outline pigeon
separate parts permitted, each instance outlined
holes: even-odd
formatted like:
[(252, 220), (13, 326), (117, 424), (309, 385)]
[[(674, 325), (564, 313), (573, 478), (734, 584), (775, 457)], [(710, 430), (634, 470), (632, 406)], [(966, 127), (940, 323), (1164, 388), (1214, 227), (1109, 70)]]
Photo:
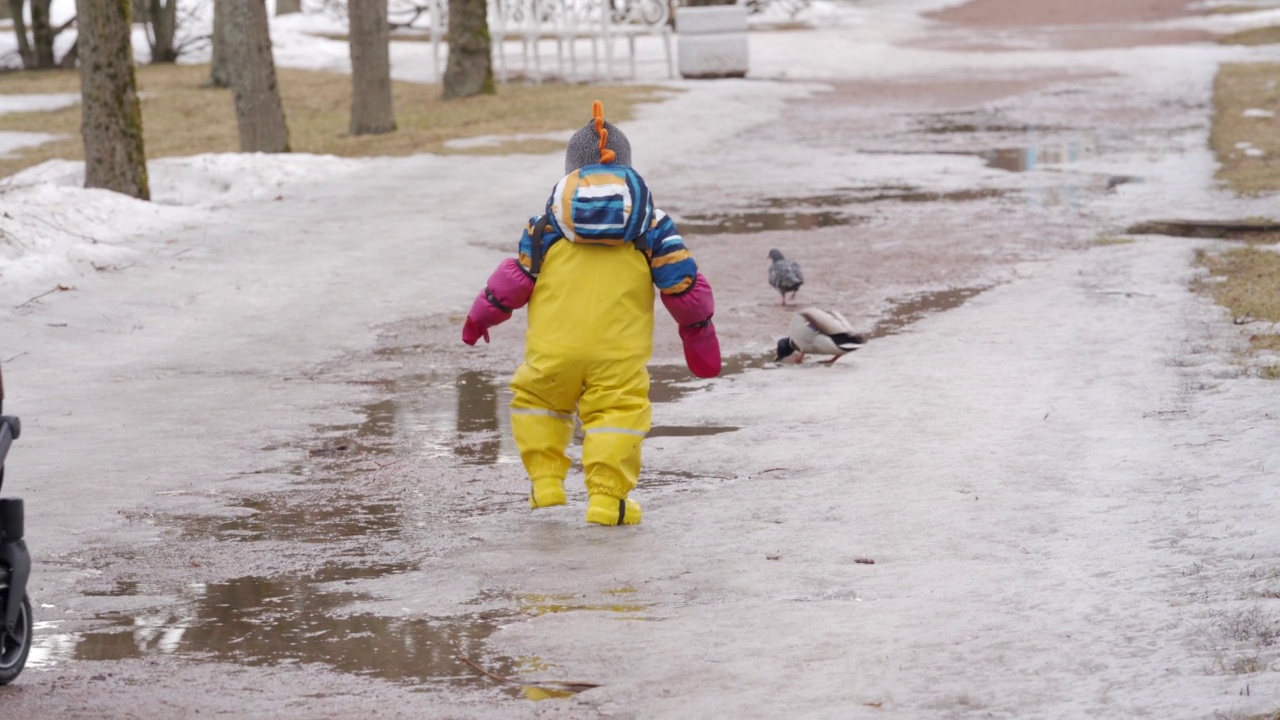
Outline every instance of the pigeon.
[(769, 269), (768, 277), (770, 285), (779, 291), (782, 296), (782, 304), (786, 305), (787, 293), (791, 293), (792, 300), (804, 281), (799, 265), (794, 261), (785, 259), (781, 252), (773, 248), (769, 253), (769, 258), (773, 261)]
[(802, 362), (805, 354), (832, 355), (832, 359), (820, 362), (831, 365), (842, 356), (857, 349), (865, 343), (864, 337), (853, 332), (849, 322), (839, 312), (811, 307), (794, 314), (790, 323), (788, 337), (778, 340), (776, 361), (780, 362), (795, 353), (797, 363)]

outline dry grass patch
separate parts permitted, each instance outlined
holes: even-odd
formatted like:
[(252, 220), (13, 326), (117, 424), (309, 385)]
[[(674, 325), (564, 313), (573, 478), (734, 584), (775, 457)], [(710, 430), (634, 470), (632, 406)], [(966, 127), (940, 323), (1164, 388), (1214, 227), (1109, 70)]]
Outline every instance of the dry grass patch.
[(1200, 261), (1209, 270), (1210, 280), (1199, 283), (1201, 288), (1211, 293), (1217, 303), (1227, 308), (1236, 319), (1249, 319), (1275, 323), (1280, 322), (1280, 253), (1251, 246), (1228, 250), (1218, 254), (1200, 253)]
[[(1209, 277), (1194, 284), (1196, 289), (1211, 294), (1215, 301), (1229, 310), (1237, 323), (1259, 321), (1273, 324), (1280, 323), (1280, 253), (1252, 245), (1216, 254), (1197, 252), (1199, 262), (1209, 270)], [(1251, 349), (1255, 352), (1272, 353), (1280, 352), (1280, 335), (1272, 331), (1253, 334), (1249, 339)], [(1261, 377), (1274, 380), (1280, 379), (1280, 366), (1266, 365), (1255, 368)]]
[(1261, 5), (1222, 5), (1209, 8), (1207, 14), (1213, 15), (1240, 14), (1264, 11), (1271, 8)]
[(1251, 347), (1256, 350), (1280, 352), (1280, 334), (1272, 333), (1253, 334), (1249, 339)]
[[(564, 144), (550, 141), (507, 142), (461, 150), (446, 149), (447, 140), (493, 135), (536, 134), (575, 129), (589, 120), (592, 99), (603, 100), (609, 120), (621, 123), (631, 118), (635, 104), (660, 100), (670, 91), (650, 86), (544, 84), (540, 85), (501, 84), (496, 95), (446, 102), (440, 99), (440, 85), (392, 82), (398, 130), (388, 134), (358, 137), (349, 135), (351, 83), (350, 75), (280, 68), (278, 75), (293, 151), (344, 156), (398, 156), (426, 152), (488, 154), (555, 151)], [(205, 87), (209, 67), (184, 65), (137, 67), (147, 158), (239, 151), (231, 91)], [(69, 136), (64, 139), (14, 151), (11, 158), (0, 158), (0, 177), (54, 158), (83, 159), (79, 129), (81, 112), (78, 106), (61, 110), (0, 115), (0, 130), (40, 132)], [(79, 93), (79, 77), (76, 71), (0, 73), (0, 94)]]
[(1253, 28), (1219, 37), (1217, 42), (1224, 44), (1254, 46), (1275, 44), (1280, 43), (1280, 26), (1269, 26), (1267, 27)]
[[(1217, 177), (1226, 182), (1235, 192), (1246, 195), (1259, 195), (1280, 191), (1280, 64), (1271, 63), (1222, 64), (1214, 84), (1214, 99), (1215, 109), (1210, 136), (1210, 144), (1220, 164)], [(1269, 116), (1250, 117), (1245, 114), (1258, 115), (1259, 110), (1273, 114)]]

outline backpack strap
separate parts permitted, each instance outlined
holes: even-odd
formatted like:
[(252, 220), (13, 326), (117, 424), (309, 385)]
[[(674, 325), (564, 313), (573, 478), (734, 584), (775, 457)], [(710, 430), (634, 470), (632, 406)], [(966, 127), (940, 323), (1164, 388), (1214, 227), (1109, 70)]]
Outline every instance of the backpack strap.
[(529, 272), (535, 280), (540, 272), (544, 255), (544, 250), (542, 237), (549, 223), (550, 218), (549, 214), (544, 214), (535, 222), (533, 230), (530, 236), (531, 240), (531, 249), (530, 268)]

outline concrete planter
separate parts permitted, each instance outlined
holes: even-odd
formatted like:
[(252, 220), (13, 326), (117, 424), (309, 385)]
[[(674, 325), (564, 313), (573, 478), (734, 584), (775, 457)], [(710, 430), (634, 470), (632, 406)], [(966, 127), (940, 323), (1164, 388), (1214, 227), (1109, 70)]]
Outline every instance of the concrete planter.
[(748, 71), (747, 8), (741, 5), (720, 5), (716, 6), (677, 7), (675, 18), (676, 24), (679, 73), (682, 77), (692, 79), (711, 78), (744, 77)]

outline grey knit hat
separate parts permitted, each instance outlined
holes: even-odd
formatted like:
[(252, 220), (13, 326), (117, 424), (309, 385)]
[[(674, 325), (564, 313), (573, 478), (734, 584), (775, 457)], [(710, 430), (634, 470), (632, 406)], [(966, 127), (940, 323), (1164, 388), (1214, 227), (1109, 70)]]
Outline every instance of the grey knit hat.
[[(594, 119), (574, 133), (569, 142), (566, 153), (565, 168), (566, 174), (588, 165), (601, 163), (600, 136), (596, 129), (596, 124)], [(606, 121), (602, 121), (606, 135), (605, 148), (614, 152), (615, 156), (610, 164), (631, 167), (630, 145), (625, 135), (617, 127)], [(603, 119), (602, 105), (597, 101), (593, 106), (593, 116)]]

